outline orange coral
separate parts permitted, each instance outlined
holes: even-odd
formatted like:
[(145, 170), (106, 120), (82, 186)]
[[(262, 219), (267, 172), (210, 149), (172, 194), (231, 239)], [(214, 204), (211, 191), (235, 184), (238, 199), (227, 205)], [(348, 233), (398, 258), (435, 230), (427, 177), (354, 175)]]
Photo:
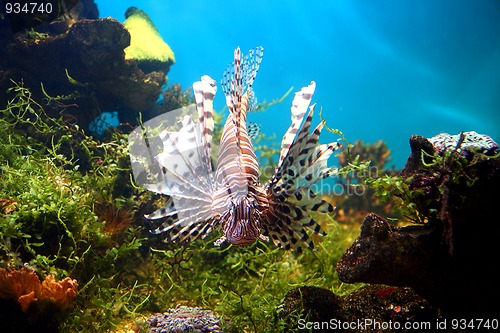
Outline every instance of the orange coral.
[(127, 229), (131, 224), (134, 220), (132, 212), (130, 210), (123, 208), (121, 209), (111, 204), (98, 203), (100, 204), (96, 204), (96, 214), (100, 221), (105, 221), (105, 231), (111, 234), (116, 234)]
[(16, 270), (0, 268), (0, 298), (8, 298), (16, 300), (20, 303), (23, 311), (26, 311), (31, 303), (32, 302), (37, 300), (36, 295), (40, 294), (41, 288), (41, 284), (39, 279), (35, 272), (24, 267), (20, 269)]
[(41, 295), (40, 298), (47, 300), (55, 304), (62, 310), (66, 309), (69, 305), (77, 293), (78, 287), (77, 281), (68, 277), (57, 283), (52, 275), (48, 275), (42, 283)]
[(11, 200), (0, 198), (0, 212), (2, 212), (4, 214), (9, 214), (13, 212), (16, 208), (18, 204), (17, 202)]
[(47, 301), (55, 304), (59, 309), (63, 310), (67, 308), (77, 293), (77, 281), (68, 277), (56, 283), (54, 276), (49, 274), (42, 283), (34, 271), (25, 267), (16, 270), (11, 268), (8, 269), (0, 268), (0, 298), (13, 299), (18, 301), (21, 306), (22, 311), (26, 312), (32, 303), (36, 301)]

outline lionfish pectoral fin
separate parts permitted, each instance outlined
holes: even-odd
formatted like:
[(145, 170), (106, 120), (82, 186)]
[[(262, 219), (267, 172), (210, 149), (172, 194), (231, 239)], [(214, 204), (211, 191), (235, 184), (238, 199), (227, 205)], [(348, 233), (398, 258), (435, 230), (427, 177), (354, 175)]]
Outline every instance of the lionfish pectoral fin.
[(263, 240), (261, 241), (269, 242), (269, 237), (261, 234), (259, 235), (259, 239)]
[(223, 236), (221, 237), (214, 242), (214, 246), (218, 247), (222, 245), (227, 239), (225, 236)]
[(154, 184), (146, 184), (145, 187), (149, 190), (169, 196), (165, 206), (146, 216), (149, 219), (164, 219), (159, 227), (153, 230), (153, 234), (165, 233), (165, 241), (175, 241), (180, 242), (193, 240), (200, 236), (205, 237), (213, 228), (211, 222), (214, 217), (212, 210), (212, 194), (215, 188), (215, 182), (210, 157), (210, 150), (214, 125), (213, 118), (213, 99), (216, 92), (215, 81), (208, 76), (203, 76), (201, 80), (193, 84), (198, 119), (192, 118), (188, 115), (182, 116), (180, 123), (180, 129), (176, 131), (165, 130), (159, 133), (159, 138), (163, 144), (163, 150), (157, 154), (155, 158), (160, 168), (160, 173), (163, 177), (161, 182)]
[(291, 119), (292, 123), (283, 138), (280, 157), (278, 166), (266, 187), (272, 211), (272, 218), (268, 218), (267, 232), (275, 244), (286, 249), (294, 249), (298, 252), (302, 252), (302, 244), (313, 251), (314, 245), (312, 240), (306, 231), (307, 230), (319, 235), (327, 235), (309, 212), (328, 213), (333, 212), (333, 206), (314, 194), (310, 186), (333, 173), (334, 169), (327, 167), (327, 160), (338, 145), (334, 143), (319, 145), (319, 136), (324, 125), (323, 121), (311, 131), (311, 124), (313, 117), (314, 105), (309, 107), (315, 88), (314, 81), (295, 94), (291, 110), (292, 115)]

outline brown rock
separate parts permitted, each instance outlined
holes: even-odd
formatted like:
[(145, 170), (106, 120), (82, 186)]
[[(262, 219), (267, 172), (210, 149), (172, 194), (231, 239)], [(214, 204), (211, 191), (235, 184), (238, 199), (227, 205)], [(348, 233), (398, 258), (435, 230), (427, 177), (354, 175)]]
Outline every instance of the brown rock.
[[(61, 112), (75, 118), (81, 126), (86, 127), (101, 111), (112, 110), (120, 111), (120, 120), (125, 121), (134, 121), (138, 112), (148, 109), (156, 102), (166, 78), (166, 73), (158, 71), (146, 74), (139, 69), (135, 61), (125, 61), (124, 50), (130, 43), (130, 35), (121, 23), (112, 18), (92, 20), (81, 20), (74, 23), (66, 33), (44, 38), (32, 38), (25, 36), (19, 36), (7, 45), (0, 60), (0, 71), (5, 79), (0, 80), (0, 89), (3, 91), (12, 86), (11, 78), (17, 81), (23, 80), (26, 86), (30, 88), (35, 99), (46, 106), (49, 114), (58, 117)], [(45, 91), (54, 99), (47, 100), (41, 89), (41, 83)], [(0, 96), (6, 99), (10, 96)]]
[[(382, 285), (372, 285), (363, 287), (345, 296), (337, 296), (329, 290), (317, 287), (305, 286), (293, 289), (286, 295), (277, 312), (278, 319), (285, 320), (287, 330), (298, 330), (306, 332), (381, 332), (396, 331), (398, 327), (402, 327), (409, 322), (430, 322), (434, 323), (439, 316), (437, 310), (410, 288), (391, 287)], [(384, 325), (392, 325), (392, 330)]]
[(412, 153), (402, 173), (403, 177), (410, 177), (410, 189), (423, 194), (412, 197), (418, 210), (429, 219), (425, 224), (403, 227), (390, 226), (382, 217), (372, 213), (368, 215), (363, 222), (360, 235), (338, 262), (337, 269), (340, 280), (348, 283), (361, 282), (411, 287), (420, 295), (443, 310), (444, 315), (465, 318), (492, 318), (500, 312), (500, 288), (497, 277), (498, 238), (499, 230), (497, 207), (499, 198), (498, 191), (500, 187), (500, 159), (481, 156), (469, 157), (468, 161), (458, 155), (453, 155), (443, 163), (425, 167), (421, 160), (421, 150), (432, 153), (433, 147), (427, 139), (413, 135), (411, 142)]

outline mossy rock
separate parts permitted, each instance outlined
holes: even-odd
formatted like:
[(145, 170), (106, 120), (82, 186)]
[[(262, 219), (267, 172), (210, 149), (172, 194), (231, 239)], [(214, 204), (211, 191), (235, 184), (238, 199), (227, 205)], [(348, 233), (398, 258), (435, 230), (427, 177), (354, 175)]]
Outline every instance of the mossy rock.
[(139, 67), (146, 73), (158, 70), (164, 71), (166, 74), (170, 67), (175, 61), (174, 53), (167, 43), (163, 40), (156, 27), (145, 12), (135, 7), (129, 7), (125, 13), (126, 19), (123, 24), (130, 34), (131, 38), (130, 46), (125, 49), (125, 60), (136, 60)]

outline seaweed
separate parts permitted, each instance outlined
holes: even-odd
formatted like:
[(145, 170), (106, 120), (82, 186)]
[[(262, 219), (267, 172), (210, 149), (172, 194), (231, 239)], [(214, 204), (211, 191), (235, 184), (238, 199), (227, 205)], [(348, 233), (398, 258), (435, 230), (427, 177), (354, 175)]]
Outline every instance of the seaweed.
[[(285, 330), (284, 322), (276, 316), (276, 308), (291, 287), (303, 285), (314, 285), (330, 289), (341, 294), (356, 289), (358, 285), (345, 285), (339, 281), (334, 270), (335, 263), (358, 232), (357, 228), (345, 228), (337, 224), (331, 216), (322, 217), (321, 223), (329, 235), (318, 241), (318, 251), (297, 255), (280, 250), (262, 241), (248, 248), (231, 246), (213, 247), (217, 234), (189, 245), (165, 243), (158, 237), (149, 233), (150, 224), (142, 215), (153, 210), (159, 198), (133, 184), (127, 152), (126, 135), (116, 130), (106, 142), (99, 142), (63, 117), (55, 118), (46, 114), (43, 107), (31, 98), (31, 92), (20, 82), (13, 82), (15, 96), (0, 113), (0, 206), (0, 268), (28, 266), (41, 278), (51, 275), (60, 280), (69, 277), (78, 281), (78, 293), (69, 307), (55, 313), (47, 312), (36, 314), (32, 311), (25, 313), (14, 303), (8, 305), (16, 314), (8, 320), (14, 323), (28, 322), (32, 330), (44, 317), (56, 322), (60, 331), (107, 332), (126, 326), (140, 326), (142, 321), (153, 313), (165, 311), (180, 304), (211, 309), (225, 319), (226, 331), (279, 332)], [(276, 150), (262, 147), (262, 158), (268, 158), (271, 165)]]

